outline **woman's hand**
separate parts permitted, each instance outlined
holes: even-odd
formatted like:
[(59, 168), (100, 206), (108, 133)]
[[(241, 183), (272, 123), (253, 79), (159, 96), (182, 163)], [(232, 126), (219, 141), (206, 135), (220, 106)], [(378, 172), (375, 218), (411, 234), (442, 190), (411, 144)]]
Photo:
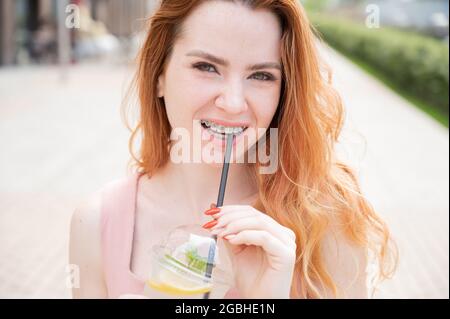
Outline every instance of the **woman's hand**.
[(290, 229), (281, 225), (269, 216), (248, 205), (228, 205), (217, 208), (213, 207), (204, 213), (216, 219), (203, 226), (210, 229), (212, 234), (218, 235), (218, 239), (223, 238), (226, 246), (230, 251), (238, 289), (243, 298), (289, 298), (296, 257), (296, 248), (295, 233)]

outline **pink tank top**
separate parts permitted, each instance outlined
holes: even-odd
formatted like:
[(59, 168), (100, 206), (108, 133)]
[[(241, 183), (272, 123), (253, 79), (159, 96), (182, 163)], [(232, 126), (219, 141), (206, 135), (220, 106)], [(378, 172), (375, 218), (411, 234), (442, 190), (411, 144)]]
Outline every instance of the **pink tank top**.
[[(131, 270), (130, 265), (132, 250), (137, 193), (137, 189), (139, 178), (143, 174), (135, 173), (124, 178), (113, 181), (105, 185), (101, 191), (102, 196), (101, 215), (101, 231), (103, 272), (109, 298), (117, 298), (123, 294), (143, 294), (145, 283), (143, 279), (137, 277)], [(234, 289), (230, 289), (224, 298), (239, 298), (238, 290)]]

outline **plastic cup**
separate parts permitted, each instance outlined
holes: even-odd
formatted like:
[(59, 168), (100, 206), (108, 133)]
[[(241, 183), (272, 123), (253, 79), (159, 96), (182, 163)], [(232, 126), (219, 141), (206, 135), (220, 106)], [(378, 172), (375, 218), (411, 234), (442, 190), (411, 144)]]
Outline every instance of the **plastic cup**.
[[(231, 264), (228, 259), (224, 247), (220, 247), (209, 232), (197, 225), (180, 226), (170, 233), (162, 245), (154, 246), (150, 251), (152, 263), (147, 282), (146, 282), (144, 294), (151, 298), (169, 298), (198, 299), (203, 298), (205, 293), (209, 293), (209, 298), (219, 299), (224, 297), (233, 284)], [(211, 245), (215, 245), (215, 255), (211, 276), (207, 274), (208, 253)]]

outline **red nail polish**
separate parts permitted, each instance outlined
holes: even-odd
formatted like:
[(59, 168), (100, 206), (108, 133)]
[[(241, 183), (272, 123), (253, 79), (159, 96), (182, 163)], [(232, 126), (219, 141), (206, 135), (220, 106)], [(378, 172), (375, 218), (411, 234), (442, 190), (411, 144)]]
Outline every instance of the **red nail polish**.
[(213, 215), (220, 212), (220, 208), (211, 208), (207, 210), (203, 213), (206, 215)]
[(206, 223), (202, 226), (203, 228), (208, 229), (216, 225), (218, 222), (217, 220), (213, 220), (211, 221), (210, 221)]

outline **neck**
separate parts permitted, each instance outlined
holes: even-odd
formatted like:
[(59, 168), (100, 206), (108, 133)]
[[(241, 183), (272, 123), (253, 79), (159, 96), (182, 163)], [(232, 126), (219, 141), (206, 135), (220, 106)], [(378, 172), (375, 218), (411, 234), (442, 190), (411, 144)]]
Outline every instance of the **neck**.
[[(217, 203), (220, 182), (222, 170), (222, 165), (215, 166), (206, 164), (192, 163), (174, 164), (169, 160), (165, 167), (161, 171), (166, 182), (165, 184), (175, 197), (179, 198), (180, 202), (185, 204), (190, 211), (201, 213), (210, 207), (211, 203)], [(235, 204), (239, 204), (257, 193), (257, 188), (255, 183), (251, 178), (250, 172), (248, 167), (241, 163), (230, 163), (225, 192), (223, 205)]]

